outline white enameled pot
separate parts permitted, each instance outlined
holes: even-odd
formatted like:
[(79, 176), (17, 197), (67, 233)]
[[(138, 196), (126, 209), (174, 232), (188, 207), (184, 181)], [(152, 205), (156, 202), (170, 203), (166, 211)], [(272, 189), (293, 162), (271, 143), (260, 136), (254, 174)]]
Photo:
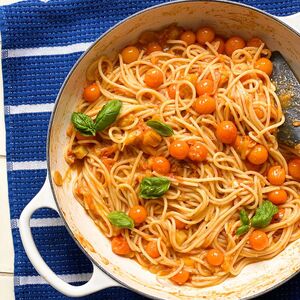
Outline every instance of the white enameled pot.
[[(50, 174), (56, 170), (60, 170), (62, 174), (68, 168), (62, 153), (66, 143), (66, 130), (84, 84), (86, 69), (95, 58), (105, 54), (109, 56), (115, 56), (120, 49), (129, 43), (136, 40), (140, 33), (146, 30), (155, 30), (173, 23), (177, 23), (184, 27), (195, 29), (202, 25), (211, 25), (219, 34), (227, 36), (234, 34), (238, 34), (248, 38), (255, 36), (261, 37), (271, 50), (279, 50), (292, 67), (300, 79), (300, 13), (289, 17), (279, 18), (270, 15), (251, 7), (236, 3), (224, 1), (178, 1), (155, 6), (140, 12), (122, 21), (100, 37), (80, 58), (69, 74), (62, 87), (56, 101), (49, 128), (47, 150), (48, 176), (43, 187), (36, 197), (27, 205), (20, 217), (20, 231), (23, 245), (30, 260), (36, 269), (55, 289), (68, 296), (84, 296), (111, 286), (123, 286), (151, 298), (166, 299), (241, 299), (250, 298), (263, 293), (279, 285), (297, 273), (300, 269), (300, 240), (294, 242), (276, 257), (270, 260), (257, 263), (248, 266), (236, 277), (231, 278), (216, 286), (205, 288), (196, 288), (175, 286), (171, 282), (159, 280), (151, 273), (132, 260), (121, 257), (112, 253), (110, 243), (99, 230), (80, 204), (75, 200), (71, 189), (72, 183), (66, 184), (62, 187), (57, 187), (52, 181)], [(73, 286), (61, 280), (46, 264), (40, 255), (34, 243), (29, 224), (31, 216), (34, 211), (43, 207), (48, 207), (58, 211), (72, 237), (91, 261), (94, 267), (91, 279), (85, 284), (81, 286)]]

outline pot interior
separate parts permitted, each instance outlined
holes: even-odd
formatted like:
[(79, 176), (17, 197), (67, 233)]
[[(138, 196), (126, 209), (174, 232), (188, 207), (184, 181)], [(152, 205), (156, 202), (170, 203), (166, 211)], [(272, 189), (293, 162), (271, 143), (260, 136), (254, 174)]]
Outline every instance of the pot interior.
[[(114, 28), (95, 43), (89, 51), (83, 55), (67, 79), (57, 100), (49, 133), (48, 155), (49, 173), (59, 170), (63, 175), (68, 166), (64, 160), (64, 149), (67, 141), (66, 130), (69, 124), (71, 115), (82, 92), (85, 81), (86, 68), (100, 55), (115, 56), (122, 47), (135, 41), (141, 32), (151, 29), (155, 30), (173, 23), (177, 23), (181, 26), (195, 29), (202, 25), (210, 25), (220, 34), (226, 36), (237, 34), (247, 38), (258, 36), (262, 38), (271, 50), (279, 50), (288, 61), (300, 79), (300, 36), (273, 18), (253, 9), (237, 4), (222, 2), (191, 1), (187, 2), (174, 2), (150, 9), (129, 18)], [(172, 284), (168, 281), (158, 280), (155, 275), (144, 269), (132, 260), (120, 257), (112, 253), (110, 243), (101, 233), (98, 228), (73, 196), (72, 191), (72, 180), (60, 188), (51, 182), (55, 197), (62, 215), (65, 219), (69, 228), (86, 253), (100, 266), (106, 270), (121, 282), (152, 297), (168, 299), (191, 299), (195, 297), (199, 299), (212, 299), (217, 298), (236, 299), (256, 295), (278, 284), (299, 270), (300, 266), (300, 241), (295, 241), (276, 257), (271, 260), (248, 265), (237, 277), (230, 278), (218, 286), (203, 288), (180, 287)]]

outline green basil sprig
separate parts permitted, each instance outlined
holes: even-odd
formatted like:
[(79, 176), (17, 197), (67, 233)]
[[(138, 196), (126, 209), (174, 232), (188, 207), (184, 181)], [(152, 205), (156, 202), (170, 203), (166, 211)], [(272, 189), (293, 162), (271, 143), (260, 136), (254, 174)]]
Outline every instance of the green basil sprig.
[(273, 217), (278, 211), (278, 207), (271, 202), (267, 200), (265, 201), (263, 201), (261, 206), (257, 209), (255, 214), (251, 220), (251, 223), (253, 227), (258, 228), (264, 228), (269, 225)]
[(250, 229), (250, 220), (245, 210), (244, 209), (240, 211), (240, 218), (242, 225), (237, 229), (236, 233), (237, 235), (241, 235), (247, 233)]
[(103, 106), (103, 107), (99, 112), (95, 120), (95, 125), (96, 131), (101, 131), (105, 129), (115, 121), (119, 113), (122, 106), (122, 102), (119, 100), (111, 100)]
[(90, 117), (83, 113), (77, 112), (73, 112), (71, 118), (71, 120), (75, 128), (79, 131), (84, 135), (90, 136), (94, 136), (96, 135), (96, 131), (94, 122), (93, 121)]
[(159, 134), (162, 136), (167, 137), (172, 136), (174, 133), (173, 129), (168, 125), (162, 122), (155, 120), (150, 120), (146, 122), (147, 125), (153, 129)]
[(148, 199), (155, 199), (160, 197), (166, 193), (169, 189), (170, 185), (170, 181), (166, 178), (162, 177), (144, 177), (140, 185), (140, 190), (139, 194), (141, 198)]
[(132, 229), (134, 226), (134, 221), (125, 213), (121, 211), (114, 211), (110, 213), (107, 216), (112, 225), (116, 226), (120, 228), (125, 228)]

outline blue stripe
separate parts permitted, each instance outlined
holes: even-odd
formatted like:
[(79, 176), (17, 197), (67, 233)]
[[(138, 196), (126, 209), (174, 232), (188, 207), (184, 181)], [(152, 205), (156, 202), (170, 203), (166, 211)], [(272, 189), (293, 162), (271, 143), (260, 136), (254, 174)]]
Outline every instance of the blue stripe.
[(52, 113), (33, 113), (29, 114), (22, 114), (8, 115), (6, 118), (6, 123), (9, 128), (15, 127), (19, 129), (11, 131), (10, 136), (10, 142), (12, 146), (10, 150), (10, 157), (9, 161), (23, 161), (42, 160), (46, 160), (46, 147), (45, 147), (47, 135), (47, 131), (50, 117)]
[[(31, 286), (15, 286), (15, 294), (17, 300), (26, 300), (30, 299), (30, 300), (34, 299), (41, 300), (43, 299), (48, 300), (52, 299), (53, 300), (61, 300), (74, 299), (67, 297), (56, 291), (50, 286), (44, 285), (33, 285)], [(120, 288), (110, 288), (105, 290), (100, 293), (96, 293), (92, 295), (84, 297), (76, 298), (75, 299), (82, 300), (148, 300), (147, 299), (128, 290)]]
[[(10, 58), (2, 60), (3, 66), (3, 70), (5, 85), (4, 87), (5, 105), (37, 104), (40, 103), (49, 103), (54, 102), (61, 86), (65, 78), (74, 64), (81, 54), (82, 53), (71, 53), (73, 54), (51, 56), (29, 57)], [(10, 86), (14, 88), (7, 88)]]
[[(85, 255), (81, 252), (67, 231), (64, 227), (43, 227), (37, 228), (32, 228), (32, 233), (39, 252), (51, 269), (56, 273), (61, 275), (65, 274), (88, 273), (92, 272), (92, 265)], [(18, 255), (24, 258), (15, 265), (15, 271), (18, 276), (23, 276), (38, 275), (38, 274), (30, 263), (21, 244), (19, 230), (14, 228), (13, 232), (14, 240), (18, 249)], [(49, 253), (55, 253), (55, 255), (49, 255)]]
[[(16, 171), (8, 172), (8, 183), (9, 189), (11, 218), (14, 219), (19, 218), (20, 215), (23, 209), (38, 192), (41, 188), (45, 180), (46, 176), (46, 170), (28, 170), (26, 171)], [(51, 209), (47, 212), (39, 210), (36, 217), (52, 217), (56, 216)]]

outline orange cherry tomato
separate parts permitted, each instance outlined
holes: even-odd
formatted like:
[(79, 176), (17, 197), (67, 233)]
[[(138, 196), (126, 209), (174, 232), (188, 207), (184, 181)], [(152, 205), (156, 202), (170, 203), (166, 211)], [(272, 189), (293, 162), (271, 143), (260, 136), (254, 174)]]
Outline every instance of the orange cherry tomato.
[(199, 142), (197, 142), (191, 146), (189, 150), (188, 157), (193, 161), (197, 162), (201, 162), (207, 159), (208, 151), (206, 147)]
[(259, 48), (263, 43), (263, 42), (260, 38), (256, 37), (255, 37), (251, 38), (251, 39), (247, 41), (247, 46), (250, 47), (255, 47)]
[(210, 249), (207, 253), (206, 258), (209, 264), (215, 266), (219, 266), (223, 263), (224, 259), (224, 255), (220, 250), (216, 249)]
[[(168, 88), (167, 91), (170, 98), (171, 99), (175, 99), (176, 95), (176, 86), (175, 84), (171, 84)], [(179, 94), (181, 98), (183, 98), (185, 94), (184, 89), (179, 89)]]
[(225, 43), (224, 39), (218, 36), (214, 39), (213, 43), (214, 41), (214, 43), (219, 42), (219, 45), (217, 51), (219, 54), (223, 54), (225, 50)]
[(145, 249), (148, 255), (152, 258), (158, 258), (160, 255), (159, 250), (158, 252), (157, 242), (155, 241), (151, 241), (146, 245)]
[(196, 40), (196, 36), (194, 32), (190, 31), (186, 31), (182, 33), (180, 37), (181, 40), (187, 43), (187, 45), (189, 45), (194, 44)]
[(249, 239), (250, 246), (255, 250), (264, 250), (269, 245), (269, 241), (268, 237), (265, 232), (259, 230), (255, 230), (250, 234)]
[(140, 53), (137, 47), (131, 46), (127, 46), (129, 47), (124, 48), (121, 53), (122, 58), (124, 62), (124, 63), (128, 64), (133, 62), (137, 60), (138, 58)]
[(184, 141), (179, 140), (175, 140), (170, 144), (169, 151), (170, 155), (175, 158), (181, 160), (187, 158), (189, 151), (189, 145)]
[(267, 176), (268, 180), (272, 185), (276, 185), (277, 186), (282, 185), (285, 181), (286, 173), (284, 169), (280, 166), (272, 166), (268, 171)]
[(289, 175), (291, 175), (295, 180), (300, 181), (300, 158), (293, 158), (295, 159), (291, 159), (288, 163), (288, 167)]
[(254, 146), (248, 155), (247, 158), (249, 162), (255, 165), (259, 165), (264, 163), (268, 158), (268, 151), (265, 146), (258, 144)]
[(120, 255), (128, 255), (131, 251), (129, 245), (124, 237), (120, 235), (121, 236), (113, 237), (111, 243), (112, 246), (112, 250), (115, 254)]
[(214, 84), (212, 80), (208, 79), (204, 79), (198, 82), (197, 81), (196, 88), (197, 94), (200, 96), (206, 94), (212, 94), (214, 89)]
[(146, 72), (144, 80), (146, 84), (147, 85), (152, 88), (158, 88), (163, 82), (163, 74), (161, 71), (154, 68), (150, 69)]
[(267, 196), (269, 201), (271, 201), (273, 204), (278, 205), (285, 203), (287, 200), (288, 196), (285, 190), (281, 189), (279, 190), (275, 190), (271, 192), (269, 192)]
[(147, 217), (147, 212), (145, 208), (145, 207), (139, 205), (135, 205), (129, 209), (129, 214), (128, 212), (129, 217), (133, 219), (133, 221), (137, 224), (139, 224), (145, 221)]
[(258, 119), (262, 119), (264, 117), (264, 113), (261, 108), (257, 107), (256, 108), (255, 106), (254, 111)]
[(95, 83), (94, 83), (84, 88), (83, 97), (86, 101), (91, 102), (95, 101), (96, 100), (100, 97), (101, 93), (99, 88), (97, 84)]
[(246, 43), (245, 42), (241, 37), (237, 36), (233, 36), (228, 39), (225, 44), (225, 51), (228, 56), (231, 56), (235, 50), (241, 49), (245, 47)]
[(266, 73), (269, 77), (272, 74), (273, 66), (272, 62), (268, 59), (266, 58), (259, 58), (255, 63), (255, 68)]
[(234, 123), (230, 121), (223, 121), (217, 125), (216, 134), (217, 138), (223, 143), (227, 144), (231, 144), (236, 140), (237, 136), (237, 129)]
[(156, 157), (154, 157), (152, 163), (152, 170), (158, 173), (165, 175), (169, 173), (170, 171), (170, 164), (169, 160), (164, 157), (160, 156)]
[(283, 218), (285, 213), (285, 209), (284, 208), (280, 208), (277, 213), (273, 216), (272, 221), (272, 223), (280, 222)]
[(176, 229), (184, 229), (186, 225), (185, 223), (175, 218)]
[(156, 42), (152, 42), (148, 44), (146, 52), (148, 53), (146, 54), (149, 54), (156, 51), (162, 51), (162, 48), (159, 43)]
[(205, 94), (198, 97), (193, 104), (193, 107), (198, 114), (210, 114), (214, 112), (216, 108), (216, 102), (214, 98), (206, 94)]
[(76, 138), (78, 141), (83, 140), (96, 140), (96, 136), (86, 136), (82, 134), (78, 131), (76, 131), (76, 135), (75, 133)]
[(172, 281), (179, 285), (181, 285), (185, 284), (188, 280), (190, 276), (190, 273), (189, 272), (185, 270), (182, 270), (177, 273), (177, 274), (172, 277), (171, 278)]
[(199, 28), (196, 34), (196, 38), (199, 44), (203, 45), (207, 42), (211, 43), (214, 39), (215, 37), (215, 33), (213, 29), (209, 27), (201, 27), (203, 28)]

